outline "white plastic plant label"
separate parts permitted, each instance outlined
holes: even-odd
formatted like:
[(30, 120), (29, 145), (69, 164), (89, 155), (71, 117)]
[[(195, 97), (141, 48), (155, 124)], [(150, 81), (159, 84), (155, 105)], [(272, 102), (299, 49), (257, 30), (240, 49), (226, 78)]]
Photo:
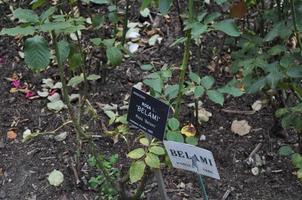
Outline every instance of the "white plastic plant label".
[(191, 145), (188, 144), (171, 141), (164, 141), (164, 145), (174, 168), (177, 168), (190, 171), (210, 177), (217, 179), (221, 179), (220, 178), (216, 165), (212, 152), (208, 151), (208, 150)]

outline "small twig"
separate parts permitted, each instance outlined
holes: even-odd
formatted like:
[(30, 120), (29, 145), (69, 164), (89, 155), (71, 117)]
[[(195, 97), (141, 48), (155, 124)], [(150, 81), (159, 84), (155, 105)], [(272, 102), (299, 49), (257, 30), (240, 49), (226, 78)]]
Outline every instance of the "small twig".
[(257, 144), (257, 145), (254, 149), (250, 154), (248, 158), (250, 158), (254, 156), (254, 154), (256, 154), (262, 146), (262, 143), (261, 143)]
[(283, 171), (284, 170), (280, 169), (278, 170), (273, 170), (270, 172), (275, 173), (279, 173)]
[(228, 113), (239, 114), (243, 114), (250, 115), (255, 114), (255, 111), (248, 111), (234, 110), (225, 109), (221, 109), (221, 111)]
[(70, 159), (70, 165), (74, 174), (76, 181), (76, 185), (79, 185), (81, 181), (80, 180), (76, 169), (75, 168), (74, 164), (75, 165), (74, 163), (76, 162), (71, 158)]
[(224, 194), (222, 198), (222, 200), (226, 200), (230, 194), (231, 192), (231, 190), (229, 188)]

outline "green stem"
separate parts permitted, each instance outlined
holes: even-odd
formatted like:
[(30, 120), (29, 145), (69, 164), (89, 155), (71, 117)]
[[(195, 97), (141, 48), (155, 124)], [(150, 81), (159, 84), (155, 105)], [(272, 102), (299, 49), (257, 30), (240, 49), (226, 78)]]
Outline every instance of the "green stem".
[[(76, 116), (71, 104), (70, 101), (68, 94), (68, 89), (64, 71), (64, 67), (63, 63), (59, 62), (58, 61), (60, 79), (62, 83), (63, 97), (65, 103), (66, 103), (69, 115), (73, 123), (77, 137), (77, 139), (79, 142), (81, 137), (88, 139), (89, 137), (88, 135), (84, 133), (84, 131), (80, 125), (79, 121)], [(57, 60), (61, 60), (57, 42), (56, 34), (53, 30), (51, 34), (52, 35), (54, 48), (55, 48), (55, 55), (57, 59)]]
[(198, 178), (199, 178), (199, 182), (201, 187), (202, 192), (204, 196), (204, 200), (208, 200), (209, 198), (207, 193), (204, 179), (202, 175), (199, 175)]
[(280, 22), (282, 18), (282, 12), (281, 5), (281, 1), (280, 0), (276, 0), (277, 4), (278, 14), (278, 18)]
[(147, 182), (150, 172), (151, 171), (147, 168), (143, 177), (138, 188), (137, 189), (137, 190), (133, 197), (131, 197), (131, 200), (139, 200), (146, 186)]
[(297, 26), (297, 19), (296, 15), (295, 8), (294, 0), (290, 0), (292, 13), (293, 24), (294, 26), (295, 34), (298, 44), (300, 50), (300, 54), (302, 51), (302, 47), (300, 38), (300, 34)]
[(128, 30), (128, 22), (129, 12), (130, 0), (126, 0), (126, 8), (124, 20), (123, 25), (123, 29), (122, 42), (121, 40), (122, 46), (124, 46), (126, 38), (126, 34)]
[(179, 117), (180, 107), (183, 96), (183, 90), (184, 86), (185, 76), (188, 66), (190, 50), (191, 42), (191, 30), (189, 30), (186, 32), (186, 36), (185, 49), (183, 57), (182, 64), (180, 68), (179, 82), (179, 86), (178, 93), (176, 100), (175, 112), (174, 117), (178, 119)]

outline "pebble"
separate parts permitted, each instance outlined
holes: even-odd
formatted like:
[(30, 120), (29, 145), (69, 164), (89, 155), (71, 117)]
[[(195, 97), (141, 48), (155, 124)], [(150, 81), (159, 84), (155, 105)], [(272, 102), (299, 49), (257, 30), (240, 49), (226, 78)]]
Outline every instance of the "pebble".
[(251, 169), (252, 174), (256, 176), (259, 175), (259, 168), (257, 167), (255, 167)]
[(0, 199), (4, 199), (6, 196), (6, 194), (4, 190), (0, 190)]
[(0, 139), (0, 149), (4, 148), (5, 146), (3, 139)]

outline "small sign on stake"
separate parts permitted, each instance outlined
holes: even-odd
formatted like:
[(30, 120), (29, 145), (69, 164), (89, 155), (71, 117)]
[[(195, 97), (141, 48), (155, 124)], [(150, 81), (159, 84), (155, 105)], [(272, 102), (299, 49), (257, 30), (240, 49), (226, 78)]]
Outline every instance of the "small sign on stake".
[(168, 117), (169, 111), (169, 106), (157, 99), (141, 91), (134, 87), (132, 89), (128, 113), (128, 122), (135, 126), (144, 132), (162, 141), (164, 136), (166, 123)]
[(208, 151), (208, 150), (191, 145), (188, 144), (171, 141), (164, 141), (164, 144), (170, 159), (172, 163), (173, 167), (190, 171), (217, 179), (219, 180), (220, 178), (216, 165), (212, 152)]

